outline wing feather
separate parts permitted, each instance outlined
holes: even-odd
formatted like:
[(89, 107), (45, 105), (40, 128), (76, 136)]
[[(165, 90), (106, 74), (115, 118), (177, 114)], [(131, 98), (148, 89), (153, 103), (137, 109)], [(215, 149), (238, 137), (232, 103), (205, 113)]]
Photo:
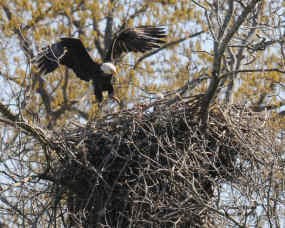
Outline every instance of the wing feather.
[(140, 26), (142, 27), (128, 28), (123, 30), (116, 35), (113, 40), (105, 59), (105, 61), (113, 61), (119, 58), (123, 53), (134, 52), (145, 52), (150, 50), (154, 48), (159, 48), (161, 44), (165, 43), (166, 32), (164, 27), (148, 26)]
[(90, 76), (92, 75), (92, 71), (94, 71), (94, 66), (99, 68), (99, 64), (95, 63), (90, 56), (84, 46), (80, 39), (64, 37), (60, 39), (60, 41), (46, 47), (42, 49), (42, 51), (35, 57), (33, 61), (38, 68), (41, 75), (47, 74), (55, 70), (60, 64), (72, 69), (79, 78), (86, 81), (90, 80)]

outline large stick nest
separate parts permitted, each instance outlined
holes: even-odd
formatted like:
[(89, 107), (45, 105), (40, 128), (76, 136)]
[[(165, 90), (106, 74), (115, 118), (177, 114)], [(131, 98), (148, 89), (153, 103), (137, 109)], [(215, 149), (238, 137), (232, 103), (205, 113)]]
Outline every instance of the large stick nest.
[(207, 130), (203, 129), (199, 119), (202, 97), (189, 97), (174, 101), (168, 100), (157, 101), (147, 106), (137, 106), (133, 109), (106, 116), (84, 126), (76, 125), (62, 131), (60, 143), (60, 151), (55, 151), (59, 159), (54, 160), (52, 167), (44, 176), (59, 186), (67, 199), (71, 225), (79, 224), (90, 227), (101, 224), (113, 227), (171, 227), (175, 224), (200, 227), (206, 220), (207, 208), (214, 193), (213, 182), (232, 180), (239, 176), (240, 171), (237, 167), (237, 156), (246, 155), (248, 150), (240, 136), (246, 137), (258, 122), (252, 122), (254, 113), (243, 115), (244, 109), (236, 106), (225, 108), (214, 106), (209, 111)]

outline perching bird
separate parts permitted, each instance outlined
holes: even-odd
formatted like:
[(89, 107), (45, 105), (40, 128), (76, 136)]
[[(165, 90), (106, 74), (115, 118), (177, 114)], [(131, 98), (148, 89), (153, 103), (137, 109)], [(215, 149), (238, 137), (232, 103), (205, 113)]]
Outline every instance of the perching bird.
[(61, 64), (71, 68), (80, 79), (87, 81), (92, 80), (97, 101), (100, 102), (103, 100), (103, 91), (108, 91), (108, 96), (118, 101), (114, 96), (114, 89), (111, 80), (117, 73), (116, 67), (114, 64), (116, 60), (121, 57), (122, 53), (135, 52), (145, 52), (155, 48), (159, 48), (161, 44), (166, 42), (162, 39), (166, 37), (166, 32), (164, 27), (146, 26), (140, 26), (142, 27), (129, 28), (122, 30), (115, 35), (103, 63), (100, 63), (93, 61), (80, 39), (66, 37), (62, 38), (57, 42), (48, 46), (43, 48), (42, 50), (33, 60), (39, 70), (39, 75), (44, 75), (53, 71)]

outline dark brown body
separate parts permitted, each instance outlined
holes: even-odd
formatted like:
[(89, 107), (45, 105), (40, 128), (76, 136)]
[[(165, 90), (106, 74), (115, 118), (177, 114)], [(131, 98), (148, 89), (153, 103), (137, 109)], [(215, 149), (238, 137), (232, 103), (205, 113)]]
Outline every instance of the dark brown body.
[(104, 91), (108, 91), (108, 93), (109, 97), (113, 97), (114, 93), (114, 89), (112, 83), (112, 75), (109, 75), (103, 73), (103, 72), (98, 75), (93, 78), (95, 79), (92, 79), (93, 87), (94, 87), (94, 91), (96, 98), (98, 102), (102, 102), (103, 98), (103, 93)]

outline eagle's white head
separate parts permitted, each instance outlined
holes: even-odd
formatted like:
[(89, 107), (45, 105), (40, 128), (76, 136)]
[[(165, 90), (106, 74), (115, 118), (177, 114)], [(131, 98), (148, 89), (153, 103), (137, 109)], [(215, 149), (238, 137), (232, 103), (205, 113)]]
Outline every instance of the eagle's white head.
[(117, 75), (117, 71), (115, 65), (113, 63), (109, 62), (106, 62), (101, 65), (101, 70), (106, 74), (113, 75)]

